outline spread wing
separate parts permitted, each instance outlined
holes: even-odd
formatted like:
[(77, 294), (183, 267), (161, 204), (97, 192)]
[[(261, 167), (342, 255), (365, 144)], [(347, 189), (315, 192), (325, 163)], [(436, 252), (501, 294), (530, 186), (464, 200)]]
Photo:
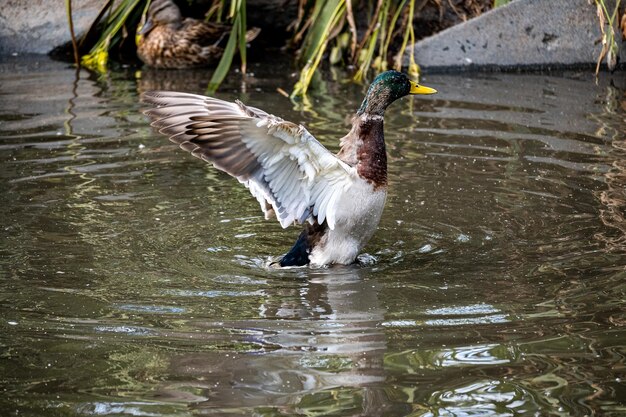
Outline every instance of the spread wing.
[(356, 174), (354, 169), (340, 160), (315, 139), (305, 128), (239, 102), (233, 103), (199, 95), (175, 92), (153, 91), (142, 94), (142, 101), (157, 106), (143, 112), (153, 120), (151, 124), (185, 150), (235, 177), (247, 187), (260, 204), (267, 218), (275, 214), (282, 227), (286, 228), (295, 221), (301, 223), (316, 220), (321, 225), (325, 220), (330, 228), (334, 230), (340, 194), (351, 186)]

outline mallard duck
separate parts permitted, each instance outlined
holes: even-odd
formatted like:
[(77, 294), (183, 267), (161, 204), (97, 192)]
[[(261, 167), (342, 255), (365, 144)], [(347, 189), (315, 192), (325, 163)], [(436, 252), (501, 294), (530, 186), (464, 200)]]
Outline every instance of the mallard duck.
[[(183, 18), (179, 9), (172, 0), (153, 0), (149, 7), (146, 20), (139, 30), (137, 40), (137, 53), (139, 57), (146, 65), (157, 68), (186, 68), (216, 65), (223, 53), (222, 41), (230, 32), (231, 26), (205, 22), (190, 18)], [(252, 41), (259, 33), (259, 29), (253, 28), (246, 33), (246, 42)]]
[(183, 149), (233, 176), (246, 186), (258, 201), (267, 219), (275, 216), (284, 229), (294, 223), (302, 224), (304, 228), (292, 249), (277, 262), (281, 266), (352, 264), (376, 229), (382, 214), (387, 192), (387, 159), (383, 131), (384, 111), (393, 101), (410, 94), (434, 94), (435, 89), (419, 85), (400, 72), (388, 71), (376, 77), (369, 88), (365, 98), (353, 119), (351, 131), (340, 140), (340, 150), (336, 155), (330, 152), (303, 127), (237, 101), (233, 103), (210, 97), (176, 92), (152, 91), (142, 94), (142, 101), (157, 106), (144, 111), (152, 120), (152, 125)]

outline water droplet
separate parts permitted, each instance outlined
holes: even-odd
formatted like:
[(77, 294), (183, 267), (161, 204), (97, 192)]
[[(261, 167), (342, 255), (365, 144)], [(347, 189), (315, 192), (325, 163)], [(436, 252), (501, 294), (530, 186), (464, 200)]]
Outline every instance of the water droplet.
[(427, 253), (432, 251), (433, 249), (432, 245), (428, 244), (426, 244), (424, 245), (418, 249), (418, 252), (421, 253)]
[(470, 239), (470, 237), (468, 235), (464, 234), (459, 234), (456, 240), (457, 240), (457, 242), (465, 243), (469, 241)]

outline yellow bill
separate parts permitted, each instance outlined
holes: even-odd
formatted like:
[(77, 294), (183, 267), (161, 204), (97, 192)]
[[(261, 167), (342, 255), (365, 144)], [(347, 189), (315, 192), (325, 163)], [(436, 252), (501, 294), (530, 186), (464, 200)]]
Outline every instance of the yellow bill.
[(419, 85), (415, 82), (414, 81), (410, 81), (411, 87), (409, 93), (410, 94), (434, 94), (438, 91), (433, 88), (428, 87)]

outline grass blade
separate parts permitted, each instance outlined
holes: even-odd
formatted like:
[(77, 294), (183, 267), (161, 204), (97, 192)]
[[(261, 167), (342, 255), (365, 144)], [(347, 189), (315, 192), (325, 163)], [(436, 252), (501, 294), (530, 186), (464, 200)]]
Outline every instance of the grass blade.
[(98, 72), (106, 72), (110, 48), (117, 44), (124, 35), (120, 31), (130, 20), (131, 15), (138, 10), (138, 6), (145, 0), (123, 0), (107, 19), (105, 23), (105, 28), (99, 39), (87, 55), (82, 56), (81, 61), (82, 65)]
[(66, 8), (66, 12), (70, 31), (71, 39), (72, 44), (75, 63), (78, 66), (80, 63), (78, 48), (78, 45), (76, 39), (73, 22), (71, 0), (65, 0)]
[(237, 45), (239, 19), (235, 19), (231, 32), (222, 56), (219, 63), (212, 76), (208, 86), (209, 93), (214, 93), (226, 76), (232, 63)]
[(319, 19), (314, 20), (314, 25), (311, 30), (307, 35), (309, 41), (309, 45), (304, 55), (306, 58), (306, 63), (300, 74), (300, 78), (291, 94), (292, 97), (305, 95), (315, 71), (318, 66), (327, 47), (331, 32), (344, 17), (346, 9), (345, 4), (345, 0), (336, 0), (325, 2), (319, 1), (316, 3), (324, 3), (319, 14)]
[(240, 23), (238, 26), (239, 53), (241, 62), (241, 70), (242, 74), (246, 75), (246, 31), (247, 27), (246, 18), (247, 20), (246, 11), (246, 0), (240, 0), (238, 18), (240, 18)]

